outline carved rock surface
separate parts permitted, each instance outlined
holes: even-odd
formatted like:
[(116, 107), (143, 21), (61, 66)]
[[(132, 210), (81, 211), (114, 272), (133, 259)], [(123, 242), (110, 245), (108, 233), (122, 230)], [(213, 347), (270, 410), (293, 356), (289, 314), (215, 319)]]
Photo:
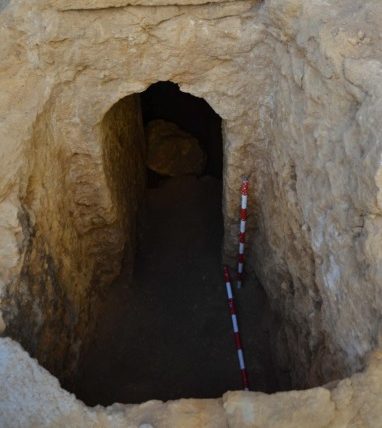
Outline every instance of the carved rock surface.
[(382, 353), (377, 351), (371, 359), (365, 372), (357, 374), (330, 387), (279, 393), (269, 395), (260, 393), (239, 391), (226, 393), (222, 399), (186, 399), (164, 402), (154, 400), (138, 405), (114, 404), (108, 407), (97, 406), (93, 408), (86, 407), (83, 403), (61, 388), (58, 381), (25, 352), (20, 345), (9, 339), (0, 339), (0, 424), (2, 428), (62, 427), (101, 428), (133, 427), (138, 428), (205, 428), (381, 428), (382, 421)]
[(216, 3), (225, 1), (227, 0), (53, 0), (55, 1), (51, 4), (61, 10), (89, 10), (109, 8), (118, 8), (131, 5), (136, 6), (158, 6), (181, 5), (194, 5), (210, 3)]
[(197, 139), (179, 128), (176, 124), (162, 120), (155, 120), (148, 123), (145, 129), (147, 144), (147, 166), (152, 170), (162, 175), (174, 176), (189, 175), (198, 175), (202, 174), (206, 163), (206, 156), (201, 148)]
[[(41, 1), (3, 0), (0, 4), (0, 316), (6, 325), (6, 331), (56, 374), (71, 371), (92, 330), (102, 295), (118, 272), (124, 249), (131, 255), (127, 263), (134, 264), (135, 224), (143, 188), (144, 144), (136, 95), (158, 80), (177, 83), (182, 91), (204, 98), (223, 119), (225, 255), (227, 262), (235, 261), (238, 229), (238, 195), (242, 175), (249, 175), (251, 186), (247, 240), (247, 269), (258, 276), (281, 323), (273, 333), (276, 364), (281, 373), (290, 370), (295, 387), (313, 386), (352, 374), (363, 367), (365, 358), (378, 342), (382, 307), (382, 126), (382, 59), (381, 42), (382, 2), (378, 0), (240, 0), (190, 5), (144, 6), (104, 0), (86, 2), (91, 9), (75, 8), (76, 2)], [(366, 414), (354, 417), (353, 426), (373, 426)], [(370, 390), (378, 389), (374, 375), (363, 377)], [(376, 406), (366, 404), (364, 409), (378, 421)], [(343, 386), (345, 395), (353, 390)], [(120, 117), (128, 118), (123, 126)]]

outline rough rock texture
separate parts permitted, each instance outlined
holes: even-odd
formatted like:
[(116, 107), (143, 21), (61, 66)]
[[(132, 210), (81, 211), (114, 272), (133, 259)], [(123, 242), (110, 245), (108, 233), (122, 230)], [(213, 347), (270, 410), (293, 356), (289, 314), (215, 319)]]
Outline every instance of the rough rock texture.
[[(7, 325), (7, 331), (54, 371), (69, 370), (89, 331), (102, 287), (117, 273), (122, 251), (121, 232), (130, 232), (126, 243), (133, 248), (134, 215), (141, 183), (139, 144), (139, 109), (130, 107), (128, 153), (120, 158), (119, 133), (127, 131), (120, 125), (110, 128), (104, 124), (119, 117), (113, 106), (125, 97), (142, 91), (156, 80), (177, 82), (182, 90), (204, 98), (223, 119), (225, 160), (224, 183), (225, 244), (227, 260), (235, 254), (237, 233), (237, 194), (242, 173), (250, 176), (252, 187), (250, 206), (248, 267), (259, 277), (282, 324), (274, 334), (277, 362), (281, 370), (290, 369), (294, 386), (315, 385), (353, 372), (362, 366), (364, 357), (376, 344), (380, 328), (382, 268), (382, 174), (381, 151), (382, 75), (380, 27), (382, 4), (379, 0), (299, 0), (231, 1), (201, 5), (149, 6), (108, 7), (117, 5), (107, 1), (94, 3), (99, 10), (70, 10), (70, 2), (12, 0), (0, 2), (0, 172), (0, 289), (2, 317)], [(127, 162), (125, 171), (129, 178), (109, 169), (115, 160)], [(120, 200), (120, 191), (133, 184), (131, 205)], [(130, 155), (136, 160), (133, 172), (128, 166)]]
[(216, 428), (232, 427), (237, 428), (380, 428), (382, 424), (382, 353), (376, 352), (370, 362), (366, 371), (346, 379), (331, 387), (320, 387), (303, 391), (293, 391), (269, 395), (260, 393), (246, 392), (227, 392), (222, 399), (211, 399), (207, 400), (187, 399), (166, 402), (152, 401), (137, 405), (129, 405), (115, 404), (106, 408), (99, 406), (88, 408), (71, 394), (61, 389), (57, 380), (53, 377), (34, 360), (16, 343), (9, 339), (0, 339), (0, 424), (3, 428), (54, 427), (84, 427), (179, 428), (193, 428), (197, 427)]
[[(280, 366), (294, 367), (293, 381), (295, 385), (312, 385), (351, 372), (361, 365), (362, 357), (375, 345), (380, 328), (381, 296), (381, 251), (382, 233), (380, 188), (381, 184), (381, 136), (377, 118), (381, 113), (381, 41), (377, 22), (382, 15), (382, 4), (376, 1), (358, 2), (323, 2), (265, 1), (263, 12), (267, 20), (267, 27), (275, 40), (272, 44), (272, 87), (268, 99), (271, 110), (263, 144), (253, 144), (253, 155), (257, 158), (256, 189), (258, 212), (254, 241), (255, 269), (265, 286), (272, 305), (282, 314), (283, 322), (294, 327), (280, 330), (278, 358)], [(260, 117), (259, 123), (266, 125), (267, 121)], [(289, 356), (296, 354), (295, 365)]]
[(202, 174), (206, 164), (206, 156), (199, 144), (198, 140), (179, 128), (176, 124), (162, 120), (154, 120), (147, 124), (145, 128), (145, 134), (147, 142), (147, 166), (152, 170), (162, 175), (175, 176), (187, 175), (191, 174), (198, 175)]
[(55, 0), (51, 3), (60, 10), (92, 10), (108, 8), (112, 7), (117, 8), (131, 5), (150, 6), (186, 5), (193, 5), (211, 3), (225, 2), (227, 0)]
[[(19, 339), (50, 370), (63, 376), (75, 369), (81, 344), (92, 330), (102, 293), (101, 286), (111, 281), (119, 270), (124, 252), (126, 262), (132, 265), (135, 245), (135, 226), (138, 207), (144, 191), (145, 148), (142, 122), (137, 98), (133, 96), (124, 99), (114, 105), (95, 129), (77, 128), (73, 125), (67, 126), (65, 118), (57, 119), (57, 125), (53, 126), (52, 112), (45, 117), (41, 115), (34, 128), (31, 145), (33, 149), (28, 160), (30, 170), (23, 206), (22, 226), (25, 232), (25, 251), (20, 281), (13, 283), (4, 298), (4, 316), (14, 320), (8, 326), (7, 333)], [(91, 147), (92, 138), (103, 142), (99, 147)], [(125, 236), (131, 236), (125, 245)]]

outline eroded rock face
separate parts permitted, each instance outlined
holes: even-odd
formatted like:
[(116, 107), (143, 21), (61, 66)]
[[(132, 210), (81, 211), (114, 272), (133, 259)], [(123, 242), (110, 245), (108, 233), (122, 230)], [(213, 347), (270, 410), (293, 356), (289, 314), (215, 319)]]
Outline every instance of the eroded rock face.
[[(13, 320), (7, 327), (6, 333), (19, 339), (51, 372), (60, 374), (64, 380), (76, 367), (81, 347), (94, 327), (105, 286), (118, 274), (123, 256), (132, 267), (135, 249), (136, 221), (145, 186), (145, 143), (138, 97), (132, 96), (115, 103), (94, 129), (71, 126), (65, 132), (65, 119), (61, 118), (56, 126), (52, 126), (53, 112), (39, 118), (34, 127), (32, 146), (29, 161), (31, 167), (24, 198), (22, 224), (26, 232), (20, 279), (9, 286), (3, 301), (4, 318)], [(68, 133), (68, 144), (62, 144), (62, 133)], [(99, 147), (90, 147), (93, 140), (102, 142)], [(132, 237), (125, 243), (125, 235)], [(47, 127), (51, 131), (44, 136)], [(51, 143), (51, 150), (46, 150)]]
[(379, 428), (382, 424), (382, 354), (378, 352), (374, 353), (365, 372), (357, 374), (330, 387), (321, 387), (303, 391), (293, 391), (269, 395), (261, 393), (247, 392), (228, 392), (220, 399), (186, 399), (164, 402), (154, 400), (138, 405), (129, 405), (115, 404), (106, 408), (99, 406), (88, 408), (71, 394), (61, 388), (57, 380), (44, 369), (14, 342), (9, 339), (0, 339), (0, 377), (8, 382), (0, 382), (0, 425), (5, 428), (25, 427), (94, 427), (187, 428), (205, 427), (210, 428), (301, 428), (305, 427), (322, 428), (353, 428), (358, 427)]
[(206, 156), (201, 148), (197, 139), (179, 128), (176, 124), (162, 120), (154, 120), (147, 124), (145, 128), (145, 132), (147, 143), (147, 166), (152, 170), (162, 175), (173, 176), (171, 177), (186, 175), (201, 175), (205, 169), (206, 161)]
[[(382, 16), (382, 4), (378, 1), (290, 0), (240, 1), (164, 7), (126, 6), (97, 1), (97, 10), (41, 0), (30, 3), (16, 0), (0, 3), (0, 91), (3, 99), (0, 105), (0, 290), (2, 315), (9, 333), (55, 372), (71, 371), (84, 340), (91, 331), (101, 291), (118, 272), (124, 244), (134, 248), (134, 219), (139, 206), (139, 190), (143, 184), (139, 107), (129, 98), (128, 105), (119, 104), (120, 100), (140, 92), (158, 80), (177, 82), (182, 90), (204, 98), (223, 119), (225, 168), (224, 173), (225, 256), (228, 261), (235, 259), (238, 224), (237, 197), (242, 174), (249, 175), (251, 185), (247, 267), (259, 277), (282, 323), (273, 337), (280, 370), (290, 369), (295, 386), (313, 385), (352, 373), (362, 366), (364, 357), (376, 344), (380, 327), (382, 267), (381, 238), (382, 234), (381, 104), (382, 72), (379, 29)], [(122, 116), (129, 122), (128, 130), (116, 124)], [(131, 203), (120, 197), (129, 191)], [(120, 236), (129, 234), (126, 244)], [(119, 173), (124, 167), (128, 176)]]
[(92, 10), (108, 8), (116, 8), (134, 5), (145, 6), (158, 6), (181, 5), (194, 5), (210, 3), (218, 3), (226, 0), (57, 0), (52, 4), (60, 10)]

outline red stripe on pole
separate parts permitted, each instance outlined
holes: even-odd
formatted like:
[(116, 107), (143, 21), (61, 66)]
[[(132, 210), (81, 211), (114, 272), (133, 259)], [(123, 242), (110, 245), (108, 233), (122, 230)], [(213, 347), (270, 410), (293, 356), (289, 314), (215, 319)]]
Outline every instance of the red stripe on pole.
[(234, 335), (235, 345), (237, 350), (242, 348), (240, 333), (238, 332), (236, 333), (234, 333)]
[(235, 303), (233, 297), (230, 297), (230, 293), (232, 292), (231, 285), (230, 275), (228, 267), (224, 265), (224, 279), (226, 283), (227, 290), (228, 302), (232, 320), (232, 324), (234, 331), (234, 340), (236, 349), (238, 354), (239, 364), (242, 379), (243, 389), (248, 390), (249, 388), (248, 375), (245, 366), (244, 354), (239, 331), (235, 331), (237, 326), (239, 330), (238, 322), (237, 324), (236, 308)]
[(237, 288), (240, 289), (242, 285), (243, 277), (239, 271), (244, 269), (244, 251), (245, 237), (246, 225), (248, 214), (247, 208), (248, 200), (249, 181), (247, 177), (244, 177), (242, 181), (241, 190), (240, 220), (239, 249), (238, 254), (239, 252), (237, 271)]
[(224, 278), (225, 282), (230, 282), (230, 277), (229, 273), (228, 268), (227, 266), (224, 266)]
[(240, 216), (241, 220), (246, 221), (247, 219), (247, 209), (245, 208), (243, 209), (241, 209), (240, 214)]
[(249, 381), (248, 374), (246, 369), (242, 369), (241, 372), (242, 381), (244, 388), (245, 388), (249, 389)]
[(241, 190), (242, 195), (248, 195), (248, 192), (249, 182), (247, 178), (244, 178), (242, 183)]
[(228, 301), (230, 312), (231, 315), (236, 314), (236, 308), (235, 303), (233, 299), (228, 299)]

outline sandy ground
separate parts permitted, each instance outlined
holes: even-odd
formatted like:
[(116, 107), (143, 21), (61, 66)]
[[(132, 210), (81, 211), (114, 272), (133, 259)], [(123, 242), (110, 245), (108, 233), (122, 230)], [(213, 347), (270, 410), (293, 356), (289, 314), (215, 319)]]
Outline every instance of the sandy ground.
[[(241, 389), (241, 383), (221, 267), (221, 245), (223, 234), (221, 207), (221, 182), (211, 177), (183, 177), (163, 180), (154, 188), (148, 190), (146, 216), (136, 260), (133, 284), (127, 287), (127, 274), (123, 272), (112, 286), (105, 302), (105, 310), (99, 321), (98, 332), (83, 360), (75, 393), (89, 405), (101, 404), (106, 405), (116, 402), (136, 403), (152, 399), (168, 400), (184, 397), (216, 397), (228, 390)], [(276, 389), (273, 379), (267, 329), (268, 311), (263, 291), (257, 284), (248, 284), (236, 294), (240, 322), (252, 389), (269, 392)]]

